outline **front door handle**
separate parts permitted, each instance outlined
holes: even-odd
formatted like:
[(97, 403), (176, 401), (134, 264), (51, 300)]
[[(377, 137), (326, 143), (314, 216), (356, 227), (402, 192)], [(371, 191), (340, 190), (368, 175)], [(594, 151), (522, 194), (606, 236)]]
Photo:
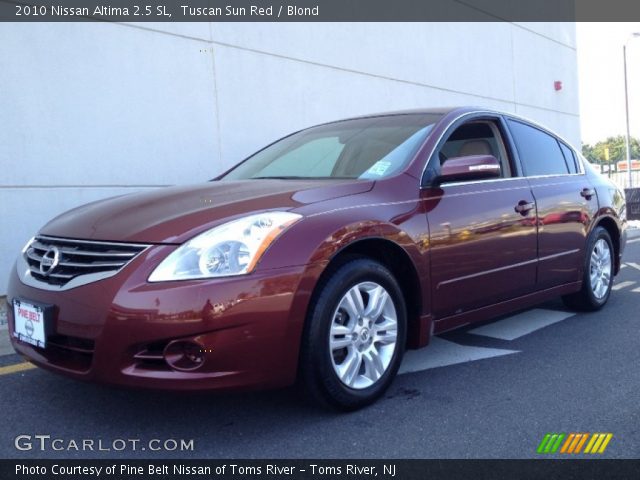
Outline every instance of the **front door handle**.
[(527, 200), (522, 200), (514, 208), (517, 213), (519, 213), (524, 216), (531, 210), (535, 208), (535, 203), (526, 201)]
[(580, 195), (588, 200), (589, 200), (595, 195), (595, 191), (593, 189), (589, 188), (584, 188), (580, 193)]

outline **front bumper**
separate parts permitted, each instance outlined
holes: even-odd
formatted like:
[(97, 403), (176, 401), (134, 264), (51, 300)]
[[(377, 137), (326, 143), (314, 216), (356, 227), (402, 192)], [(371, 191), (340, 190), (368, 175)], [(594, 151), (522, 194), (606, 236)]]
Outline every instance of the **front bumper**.
[[(38, 366), (79, 379), (117, 385), (174, 390), (206, 390), (279, 387), (293, 383), (295, 379), (300, 339), (309, 297), (321, 268), (305, 266), (256, 271), (249, 275), (222, 279), (157, 283), (148, 283), (146, 279), (159, 258), (165, 258), (174, 246), (155, 246), (143, 253), (113, 277), (61, 292), (53, 292), (26, 285), (20, 281), (14, 268), (9, 281), (9, 331), (14, 349)], [(48, 335), (46, 348), (37, 348), (15, 339), (11, 303), (16, 298), (55, 305), (52, 334)], [(201, 346), (203, 363), (192, 371), (179, 371), (169, 367), (162, 354), (164, 347), (173, 340), (185, 340)]]

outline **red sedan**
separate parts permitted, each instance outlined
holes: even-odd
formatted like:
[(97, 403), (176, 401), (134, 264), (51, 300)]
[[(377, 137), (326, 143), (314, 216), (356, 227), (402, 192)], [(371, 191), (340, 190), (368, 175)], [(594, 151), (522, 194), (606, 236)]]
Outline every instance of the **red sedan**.
[(623, 192), (598, 173), (564, 140), (538, 125), (506, 113), (466, 108), (449, 110), (420, 110), (368, 116), (326, 124), (299, 131), (270, 145), (212, 181), (197, 185), (173, 187), (98, 201), (64, 213), (44, 226), (19, 255), (9, 283), (9, 325), (14, 349), (38, 366), (80, 379), (136, 387), (186, 390), (282, 387), (298, 380), (314, 398), (346, 410), (360, 407), (377, 399), (394, 379), (406, 348), (425, 347), (432, 335), (561, 296), (573, 308), (596, 311), (608, 301), (614, 276), (619, 270), (626, 237), (626, 216)]

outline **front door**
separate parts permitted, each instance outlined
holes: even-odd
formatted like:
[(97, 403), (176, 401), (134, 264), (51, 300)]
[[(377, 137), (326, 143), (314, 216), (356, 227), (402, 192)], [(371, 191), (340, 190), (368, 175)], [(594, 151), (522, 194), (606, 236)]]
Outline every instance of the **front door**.
[(497, 119), (486, 118), (472, 120), (459, 126), (446, 138), (429, 162), (445, 163), (449, 158), (472, 155), (493, 155), (501, 162), (502, 178), (445, 184), (423, 189), (422, 194), (426, 204), (430, 235), (432, 309), (436, 320), (466, 312), (532, 292), (535, 288), (536, 273), (537, 235), (535, 201), (527, 179), (519, 176), (513, 157), (503, 139), (504, 125)]

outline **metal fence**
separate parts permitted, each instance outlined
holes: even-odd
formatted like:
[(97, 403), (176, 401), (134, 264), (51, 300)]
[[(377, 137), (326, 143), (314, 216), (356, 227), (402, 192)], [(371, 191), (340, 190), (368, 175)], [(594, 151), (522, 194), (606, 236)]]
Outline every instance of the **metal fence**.
[[(629, 183), (628, 174), (625, 170), (625, 172), (603, 172), (602, 175), (606, 176), (616, 183), (619, 187), (624, 188), (630, 188)], [(640, 171), (632, 171), (632, 187), (636, 188), (640, 187)]]

